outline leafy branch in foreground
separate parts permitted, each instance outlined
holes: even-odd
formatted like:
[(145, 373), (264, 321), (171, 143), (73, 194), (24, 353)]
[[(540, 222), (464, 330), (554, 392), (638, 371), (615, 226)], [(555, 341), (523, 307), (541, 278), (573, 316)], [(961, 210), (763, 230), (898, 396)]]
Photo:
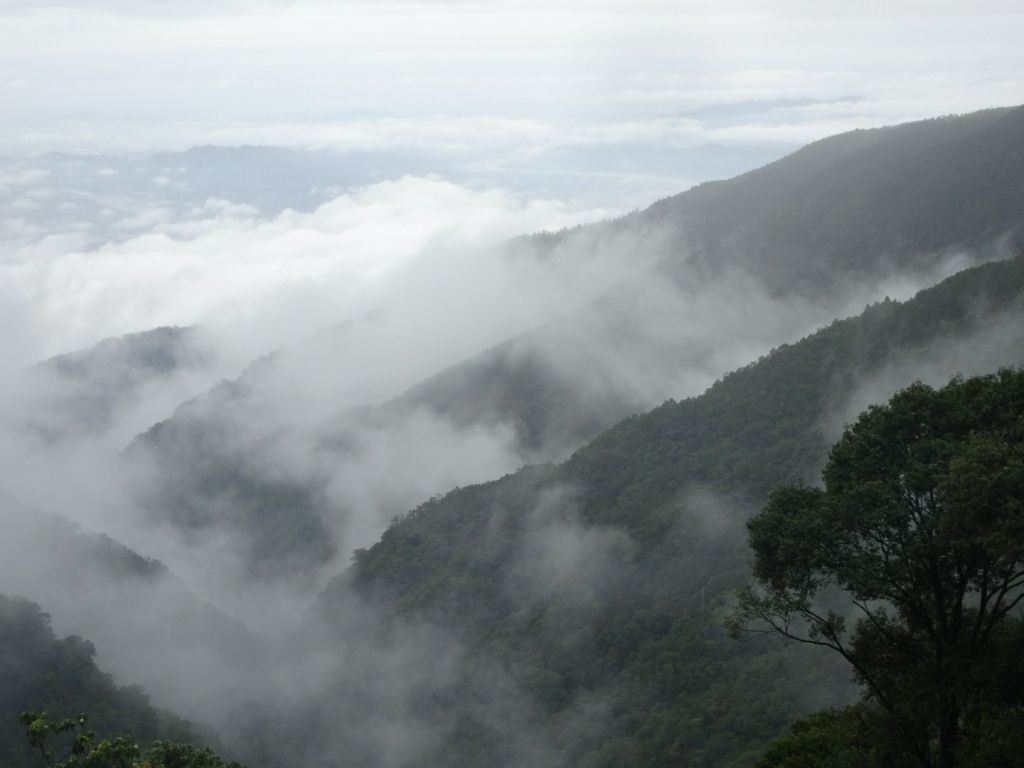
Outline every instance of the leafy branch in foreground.
[[(22, 714), (20, 718), (25, 727), (27, 740), (48, 768), (244, 768), (236, 762), (226, 762), (207, 747), (156, 741), (144, 753), (131, 737), (125, 736), (97, 741), (94, 732), (87, 729), (87, 715), (55, 721), (48, 714), (29, 711)], [(66, 743), (63, 756), (56, 757), (53, 745), (54, 741)]]

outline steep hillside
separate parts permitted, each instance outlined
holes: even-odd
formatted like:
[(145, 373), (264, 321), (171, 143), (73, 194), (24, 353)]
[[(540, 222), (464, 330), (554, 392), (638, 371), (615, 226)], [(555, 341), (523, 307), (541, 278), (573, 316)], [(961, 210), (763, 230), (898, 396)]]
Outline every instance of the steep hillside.
[[(737, 644), (724, 638), (720, 611), (748, 571), (744, 521), (762, 504), (770, 487), (788, 481), (813, 481), (840, 424), (866, 403), (922, 375), (937, 379), (1024, 362), (1024, 258), (967, 270), (904, 303), (885, 301), (725, 377), (699, 397), (669, 403), (608, 430), (562, 464), (533, 467), (485, 485), (463, 488), (424, 504), (393, 525), (322, 597), (322, 608), (345, 638), (351, 597), (392, 608), (397, 626), (419, 621), (442, 628), (468, 650), (459, 669), (440, 691), (411, 692), (408, 709), (446, 735), (427, 752), (431, 765), (504, 765), (521, 760), (520, 746), (488, 714), (489, 695), (478, 678), (483, 662), (501, 669), (504, 688), (527, 698), (529, 738), (546, 749), (531, 765), (748, 766), (765, 743), (801, 711), (844, 696), (841, 683), (820, 658), (754, 642)], [(344, 704), (320, 701), (302, 717), (329, 717)], [(815, 703), (791, 693), (789, 683), (821, 693)], [(456, 713), (437, 724), (436, 710)], [(356, 697), (367, 692), (349, 680)], [(336, 748), (347, 743), (341, 727)]]
[(189, 740), (192, 728), (185, 722), (154, 709), (140, 688), (118, 687), (109, 675), (98, 669), (94, 661), (95, 649), (89, 641), (73, 635), (62, 639), (55, 636), (48, 616), (36, 605), (26, 600), (0, 594), (0, 764), (8, 768), (28, 768), (39, 765), (38, 758), (32, 754), (18, 717), (25, 710), (46, 711), (60, 717), (74, 717), (83, 712), (89, 713), (91, 726), (100, 737), (133, 734), (141, 744), (162, 737)]
[(842, 134), (818, 141), (785, 158), (730, 180), (705, 184), (657, 203), (637, 216), (639, 226), (668, 225), (677, 229), (681, 244), (709, 271), (733, 264), (749, 269), (774, 290), (829, 290), (841, 275), (851, 280), (882, 271), (926, 266), (948, 250), (997, 250), (1003, 242), (1020, 245), (1024, 228), (1024, 106)]
[(213, 699), (263, 661), (264, 645), (247, 627), (197, 597), (162, 562), (143, 556), (106, 535), (84, 532), (69, 521), (36, 510), (0, 491), (0, 518), (3, 522), (3, 534), (0, 538), (0, 592), (26, 598), (45, 607), (58, 631), (89, 638), (99, 664), (119, 679), (143, 685), (160, 705), (214, 725), (220, 706)]
[[(313, 426), (298, 424), (308, 407), (297, 381), (316, 379), (326, 401), (360, 359), (346, 357), (345, 344), (327, 343), (295, 365), (286, 355), (269, 358), (237, 380), (193, 401), (140, 437), (128, 454), (153, 470), (137, 493), (142, 507), (185, 537), (226, 530), (237, 544), (242, 572), (273, 579), (300, 580), (382, 529), (388, 519), (420, 499), (512, 470), (526, 462), (558, 459), (629, 414), (645, 410), (667, 398), (695, 394), (730, 369), (886, 292), (887, 280), (898, 278), (923, 286), (939, 278), (952, 253), (967, 249), (966, 263), (1010, 251), (1017, 239), (1024, 213), (1023, 107), (845, 134), (816, 143), (766, 167), (728, 181), (706, 184), (616, 221), (517, 240), (508, 247), (508, 259), (561, 259), (566, 253), (622, 250), (639, 263), (658, 262), (653, 272), (642, 269), (595, 302), (441, 372), (377, 408), (324, 410)], [(414, 446), (408, 463), (381, 471), (379, 455), (400, 456), (396, 446)], [(363, 478), (382, 478), (363, 488)], [(431, 456), (430, 470), (419, 458)]]

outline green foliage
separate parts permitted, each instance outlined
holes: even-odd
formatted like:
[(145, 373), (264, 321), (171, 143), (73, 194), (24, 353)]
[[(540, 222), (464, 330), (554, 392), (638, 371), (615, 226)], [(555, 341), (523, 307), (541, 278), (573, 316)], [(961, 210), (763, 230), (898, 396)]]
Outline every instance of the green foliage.
[(163, 717), (153, 708), (141, 689), (118, 687), (109, 676), (94, 666), (95, 648), (87, 641), (75, 636), (59, 639), (54, 636), (48, 616), (36, 605), (26, 600), (0, 595), (0, 764), (7, 768), (27, 768), (32, 765), (29, 748), (18, 733), (18, 714), (27, 707), (40, 711), (91, 711), (96, 730), (104, 736), (120, 731), (131, 732), (144, 742), (152, 741), (161, 735)]
[(939, 391), (918, 383), (898, 393), (885, 405), (870, 407), (836, 442), (824, 471), (824, 490), (786, 486), (773, 492), (764, 511), (749, 523), (755, 583), (741, 592), (737, 621), (759, 620), (786, 638), (834, 649), (852, 666), (871, 703), (884, 713), (890, 731), (921, 766), (969, 764), (979, 752), (1004, 739), (1016, 708), (1004, 695), (1006, 670), (1016, 668), (1024, 627), (1015, 609), (1024, 599), (1024, 371), (1006, 369), (995, 375), (955, 380)]
[[(28, 742), (49, 768), (133, 768), (139, 765), (140, 749), (130, 737), (121, 737), (96, 741), (95, 733), (87, 729), (87, 718), (84, 714), (74, 718), (51, 721), (47, 713), (23, 712), (20, 718), (25, 728)], [(66, 753), (61, 759), (55, 755), (51, 741), (60, 739), (66, 733), (70, 738)]]
[(243, 768), (239, 763), (232, 761), (228, 763), (208, 747), (164, 741), (156, 741), (145, 751), (142, 763), (142, 768)]
[[(20, 719), (25, 728), (27, 740), (38, 756), (50, 768), (243, 768), (239, 763), (226, 762), (208, 748), (156, 740), (144, 753), (130, 736), (123, 736), (97, 741), (95, 733), (87, 729), (87, 716), (83, 714), (75, 718), (53, 721), (46, 712), (23, 712)], [(67, 752), (60, 758), (54, 752), (54, 742), (64, 742)]]
[(756, 768), (873, 768), (881, 765), (879, 743), (872, 738), (875, 734), (870, 733), (872, 723), (871, 713), (861, 706), (855, 707), (851, 706), (840, 710), (831, 709), (816, 713), (795, 723), (788, 734), (776, 740), (758, 762)]
[[(197, 737), (192, 723), (154, 708), (145, 693), (137, 687), (120, 687), (95, 665), (95, 649), (91, 643), (76, 636), (58, 639), (51, 628), (49, 616), (36, 605), (22, 598), (11, 598), (0, 594), (0, 765), (4, 768), (31, 768), (38, 764), (39, 748), (68, 751), (61, 759), (68, 767), (95, 768), (123, 765), (115, 760), (134, 756), (127, 745), (152, 745), (142, 754), (155, 765), (170, 768), (222, 768), (210, 750), (190, 745)], [(42, 712), (90, 711), (90, 729), (83, 718), (52, 720)], [(29, 738), (24, 738), (19, 727), (19, 715), (27, 707), (31, 711), (20, 716)], [(132, 740), (117, 735), (130, 732)], [(92, 762), (82, 762), (90, 754)]]

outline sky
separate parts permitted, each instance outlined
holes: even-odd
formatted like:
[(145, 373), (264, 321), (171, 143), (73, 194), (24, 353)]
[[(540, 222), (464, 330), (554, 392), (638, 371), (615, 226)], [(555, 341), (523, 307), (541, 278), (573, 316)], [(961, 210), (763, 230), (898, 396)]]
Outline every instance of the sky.
[[(348, 274), (377, 251), (404, 259), (439, 232), (494, 221), (495, 199), (503, 212), (489, 240), (606, 217), (644, 206), (705, 180), (729, 177), (776, 159), (809, 142), (837, 132), (1024, 102), (1024, 7), (1006, 0), (850, 3), (653, 0), (570, 2), (432, 0), (359, 2), (313, 0), (0, 0), (0, 292), (3, 315), (25, 331), (3, 346), (19, 363), (158, 324), (207, 322), (222, 310), (240, 280), (281, 287), (308, 305), (306, 288), (324, 275)], [(364, 205), (377, 233), (395, 234), (395, 245), (377, 238), (364, 254), (350, 244), (361, 235), (354, 216), (336, 218), (337, 210)], [(187, 149), (205, 145), (288, 147), (294, 154), (238, 157)], [(354, 226), (340, 241), (306, 248), (325, 228)], [(438, 225), (403, 230), (405, 211), (426, 211)], [(373, 201), (399, 182), (403, 203), (381, 207)], [(450, 193), (463, 202), (445, 208)]]
[(544, 168), (537, 158), (559, 153), (614, 154), (624, 146), (688, 148), (700, 146), (789, 148), (840, 131), (1019, 102), (1024, 91), (1024, 8), (1006, 0), (852, 3), (652, 0), (573, 2), (426, 0), (400, 2), (185, 0), (0, 0), (0, 116), (5, 124), (0, 151), (183, 149), (190, 145), (245, 143), (361, 149), (414, 148), (471, 155), (474, 162)]

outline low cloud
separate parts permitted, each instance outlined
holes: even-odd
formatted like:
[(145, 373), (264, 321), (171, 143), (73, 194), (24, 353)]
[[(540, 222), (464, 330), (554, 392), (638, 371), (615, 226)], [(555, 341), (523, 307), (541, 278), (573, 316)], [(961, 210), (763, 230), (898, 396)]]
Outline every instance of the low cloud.
[[(54, 437), (62, 419), (44, 425), (45, 439), (27, 439), (23, 414), (43, 408), (31, 395), (68, 396), (60, 377), (20, 389), (8, 375), (0, 410), (0, 484), (35, 507), (113, 536), (170, 567), (161, 583), (90, 580), (69, 591), (66, 578), (18, 569), (19, 560), (41, 544), (21, 534), (0, 584), (39, 600), (55, 613), (55, 626), (94, 638), (102, 662), (123, 681), (144, 683), (157, 702), (201, 717), (254, 750), (292, 748), (314, 760), (327, 761), (345, 744), (396, 767), (423, 761), (457, 722), (440, 714), (435, 694), (475, 705), (474, 723), (503, 737), (514, 764), (537, 765), (552, 760), (535, 697), (560, 681), (510, 672), (494, 657), (469, 651), (443, 627), (401, 621), (340, 588), (343, 617), (320, 633), (307, 628), (318, 590), (344, 570), (354, 549), (371, 545), (391, 519), (436, 494), (510, 473), (525, 462), (557, 460), (618, 419), (672, 397), (696, 396), (721, 375), (887, 294), (899, 298), (973, 262), (965, 253), (942, 254), (928, 271), (852, 284), (828, 301), (775, 296), (749, 274), (727, 269), (713, 277), (687, 267), (686, 236), (629, 219), (552, 236), (507, 241), (522, 231), (554, 229), (603, 214), (551, 200), (523, 201), (505, 192), (475, 190), (433, 177), (406, 178), (351, 190), (313, 208), (266, 215), (247, 203), (216, 198), (180, 205), (127, 203), (108, 218), (127, 234), (95, 243), (87, 230), (47, 229), (45, 219), (19, 230), (0, 265), (12, 333), (4, 342), (8, 367), (110, 336), (164, 324), (201, 323), (210, 352), (208, 364), (157, 371), (114, 408), (111, 423), (72, 438)], [(579, 519), (571, 487), (548, 490), (522, 522), (503, 595), (524, 610), (558, 604), (561, 618), (590, 616), (632, 583), (635, 549), (628, 534)], [(744, 508), (732, 500), (696, 489), (679, 502), (688, 524), (671, 533), (703, 544), (702, 557), (727, 544)], [(562, 722), (566, 738), (600, 729), (600, 705), (583, 700)], [(524, 403), (565, 415), (567, 428), (530, 436)], [(166, 453), (120, 455), (132, 435), (172, 414), (154, 433)], [(139, 485), (169, 479), (165, 518), (140, 504)], [(294, 745), (275, 725), (307, 717), (318, 737)], [(121, 639), (109, 618), (134, 605), (134, 623)], [(240, 636), (254, 648), (236, 663), (220, 663)], [(138, 366), (127, 358), (100, 366), (111, 376)], [(694, 602), (717, 595), (715, 584), (693, 584)], [(175, 621), (179, 648), (157, 636)], [(579, 635), (546, 624), (552, 635), (577, 643)], [(269, 700), (281, 705), (258, 711), (248, 703)], [(205, 600), (216, 619), (194, 607)]]
[(508, 578), (508, 591), (514, 601), (527, 610), (537, 604), (555, 604), (558, 611), (585, 612), (608, 602), (610, 596), (632, 572), (632, 561), (636, 547), (627, 534), (617, 527), (587, 525), (581, 520), (573, 489), (561, 486), (543, 489), (534, 508), (521, 523), (524, 529)]
[[(555, 201), (523, 202), (497, 191), (476, 192), (436, 178), (408, 178), (370, 186), (336, 198), (305, 214), (289, 210), (269, 219), (255, 217), (253, 209), (212, 199), (180, 218), (164, 207), (137, 210), (113, 224), (133, 231), (145, 226), (147, 232), (126, 240), (84, 249), (84, 237), (74, 232), (46, 234), (7, 252), (0, 266), (4, 286), (34, 308), (35, 324), (42, 335), (39, 357), (84, 346), (102, 338), (162, 325), (202, 324), (249, 335), (255, 343), (246, 345), (244, 354), (266, 351), (316, 328), (373, 310), (392, 282), (415, 269), (417, 279), (430, 279), (435, 267), (431, 260), (448, 260), (435, 268), (449, 279), (459, 279), (459, 273), (443, 273), (446, 266), (464, 272), (466, 295), (476, 287), (467, 281), (480, 277), (478, 263), (468, 256), (522, 231), (559, 227), (600, 216), (604, 211), (577, 211)], [(6, 345), (17, 343), (17, 333), (7, 335)], [(451, 263), (464, 253), (463, 264)]]
[(882, 370), (863, 377), (846, 391), (843, 399), (822, 423), (822, 430), (830, 442), (838, 440), (845, 425), (855, 422), (858, 416), (871, 405), (886, 402), (899, 390), (919, 381), (936, 388), (944, 386), (955, 376), (975, 376), (994, 372), (998, 367), (1012, 364), (1024, 365), (1024, 308), (1018, 307), (988, 318), (984, 323), (958, 338), (943, 339), (890, 361)]

